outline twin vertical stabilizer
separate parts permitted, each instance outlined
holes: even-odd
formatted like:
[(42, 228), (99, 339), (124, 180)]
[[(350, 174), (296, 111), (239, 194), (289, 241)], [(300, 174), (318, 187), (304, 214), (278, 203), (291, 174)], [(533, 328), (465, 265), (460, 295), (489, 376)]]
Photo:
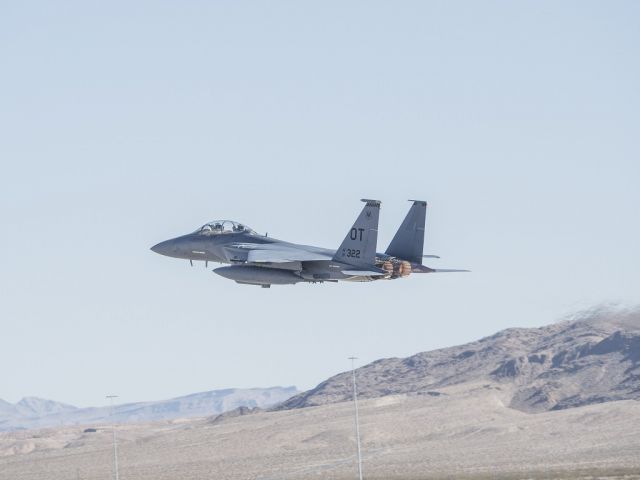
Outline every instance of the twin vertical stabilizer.
[(353, 226), (347, 234), (344, 240), (334, 255), (333, 260), (350, 265), (361, 267), (371, 267), (375, 265), (379, 216), (381, 202), (377, 200), (362, 199), (366, 204)]
[(411, 208), (390, 244), (385, 253), (388, 255), (419, 264), (422, 263), (424, 240), (427, 202), (423, 201), (413, 200), (413, 204)]
[[(381, 201), (362, 199), (366, 204), (353, 226), (348, 233), (334, 256), (333, 260), (359, 267), (370, 267), (375, 266), (379, 215)], [(386, 251), (387, 255), (418, 264), (422, 264), (425, 230), (425, 224), (427, 203), (425, 201), (413, 200), (412, 206)]]

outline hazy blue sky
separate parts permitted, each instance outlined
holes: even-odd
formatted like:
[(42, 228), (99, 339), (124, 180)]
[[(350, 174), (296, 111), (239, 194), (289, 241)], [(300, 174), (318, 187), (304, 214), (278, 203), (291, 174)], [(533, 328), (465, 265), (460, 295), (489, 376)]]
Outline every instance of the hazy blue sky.
[[(290, 385), (307, 388), (348, 367), (347, 356), (358, 355), (362, 363), (470, 341), (508, 327), (538, 326), (599, 302), (640, 303), (640, 145), (640, 2), (511, 2), (179, 2), (153, 1), (1, 2), (0, 7), (0, 211), (3, 226), (0, 237), (0, 397), (11, 402), (30, 394), (81, 405), (102, 404), (106, 393), (119, 393), (123, 401), (158, 399), (215, 388)], [(473, 269), (473, 274), (418, 275), (394, 282), (284, 286), (267, 289), (236, 285), (204, 268), (154, 254), (148, 248), (159, 241), (188, 232), (215, 218), (233, 218), (278, 238), (336, 248), (360, 210), (362, 197), (382, 199), (379, 250), (384, 250), (414, 198), (429, 200), (426, 252), (442, 255), (431, 266)]]

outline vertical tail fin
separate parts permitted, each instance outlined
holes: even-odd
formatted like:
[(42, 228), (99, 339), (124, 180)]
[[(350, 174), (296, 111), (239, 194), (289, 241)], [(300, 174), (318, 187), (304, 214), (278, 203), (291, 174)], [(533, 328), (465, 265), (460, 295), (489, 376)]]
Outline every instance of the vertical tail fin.
[(377, 200), (362, 199), (366, 204), (353, 226), (336, 252), (333, 259), (340, 262), (355, 266), (371, 266), (375, 265), (375, 256), (376, 254), (379, 214), (381, 202)]
[(425, 222), (427, 202), (423, 201), (414, 200), (412, 206), (385, 253), (392, 256), (416, 263), (421, 264), (424, 244), (425, 226)]

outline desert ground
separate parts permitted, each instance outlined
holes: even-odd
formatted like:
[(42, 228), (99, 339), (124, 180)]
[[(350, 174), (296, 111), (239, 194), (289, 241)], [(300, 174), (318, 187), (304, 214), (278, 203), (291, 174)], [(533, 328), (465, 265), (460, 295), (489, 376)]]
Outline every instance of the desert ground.
[[(507, 388), (478, 384), (443, 388), (425, 395), (397, 395), (360, 401), (364, 477), (368, 479), (517, 479), (640, 478), (640, 402), (627, 400), (541, 413), (527, 413), (510, 408), (504, 403), (511, 395)], [(265, 412), (214, 421), (208, 418), (116, 426), (119, 445), (120, 478), (124, 480), (274, 479), (340, 479), (357, 478), (353, 407), (351, 401), (336, 404), (284, 411)], [(0, 480), (40, 480), (111, 479), (113, 458), (111, 428), (106, 425), (94, 425), (98, 432), (84, 433), (87, 426), (0, 433)]]

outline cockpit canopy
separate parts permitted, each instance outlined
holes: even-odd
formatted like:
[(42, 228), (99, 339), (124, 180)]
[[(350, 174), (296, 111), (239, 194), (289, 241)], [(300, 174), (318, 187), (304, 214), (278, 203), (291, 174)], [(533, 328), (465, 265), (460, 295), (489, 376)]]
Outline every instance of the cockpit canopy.
[(206, 236), (225, 234), (238, 233), (257, 234), (252, 229), (243, 224), (229, 220), (214, 220), (204, 225), (194, 233), (202, 235), (208, 235)]

